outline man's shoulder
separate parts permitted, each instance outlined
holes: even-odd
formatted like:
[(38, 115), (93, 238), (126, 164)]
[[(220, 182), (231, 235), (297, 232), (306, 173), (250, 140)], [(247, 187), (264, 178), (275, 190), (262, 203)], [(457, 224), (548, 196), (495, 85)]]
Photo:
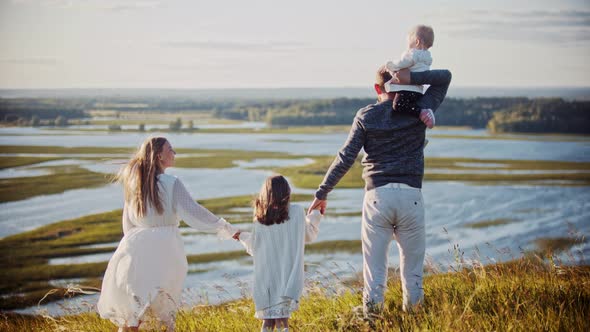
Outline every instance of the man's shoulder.
[(364, 107), (358, 110), (356, 114), (356, 118), (362, 121), (368, 119), (373, 118), (376, 116), (381, 116), (383, 113), (383, 111), (386, 107), (384, 103), (374, 103), (376, 104), (371, 104)]
[(360, 109), (356, 113), (357, 118), (364, 119), (367, 117), (372, 115), (385, 109), (383, 103), (377, 103), (375, 104), (371, 104), (364, 107)]

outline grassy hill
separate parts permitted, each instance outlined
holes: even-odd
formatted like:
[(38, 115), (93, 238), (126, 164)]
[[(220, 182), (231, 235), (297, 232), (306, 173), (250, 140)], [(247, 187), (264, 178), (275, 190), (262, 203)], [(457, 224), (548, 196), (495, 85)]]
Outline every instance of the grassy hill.
[[(300, 309), (293, 315), (290, 323), (292, 331), (474, 331), (589, 331), (590, 325), (590, 266), (560, 266), (533, 256), (506, 263), (485, 266), (477, 265), (450, 273), (431, 273), (424, 280), (425, 304), (413, 314), (404, 313), (401, 309), (402, 297), (399, 276), (392, 273), (386, 293), (385, 308), (383, 314), (370, 323), (354, 312), (354, 307), (361, 305), (361, 285), (358, 281), (348, 284), (346, 290), (335, 296), (328, 296), (320, 285), (308, 285), (308, 295), (302, 299)], [(255, 331), (259, 329), (259, 321), (253, 317), (254, 310), (252, 301), (247, 298), (216, 306), (200, 305), (180, 312), (177, 318), (177, 331)], [(110, 322), (100, 319), (95, 312), (56, 318), (7, 314), (0, 314), (0, 330), (9, 332), (16, 331), (112, 331), (115, 327)]]

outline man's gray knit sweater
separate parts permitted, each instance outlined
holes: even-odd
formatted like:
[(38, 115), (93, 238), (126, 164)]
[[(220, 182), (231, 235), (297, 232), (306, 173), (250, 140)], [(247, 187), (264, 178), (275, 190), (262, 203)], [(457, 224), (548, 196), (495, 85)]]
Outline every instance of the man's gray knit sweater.
[[(362, 162), (364, 168), (362, 177), (365, 181), (365, 189), (369, 190), (390, 183), (403, 183), (416, 188), (421, 188), (424, 171), (424, 155), (425, 125), (417, 118), (401, 113), (392, 111), (392, 100), (388, 100), (368, 106), (359, 110), (355, 117), (347, 140), (338, 153), (315, 195), (318, 199), (325, 200), (328, 194), (352, 166), (362, 148), (365, 153)], [(422, 108), (429, 108), (436, 110), (444, 98), (451, 79), (450, 72), (439, 70), (420, 73), (412, 73), (412, 84), (427, 84), (435, 80), (427, 93), (417, 104)]]
[(404, 183), (412, 187), (421, 188), (424, 168), (424, 157), (423, 153), (425, 134), (425, 125), (418, 119), (409, 115), (397, 113), (392, 110), (392, 100), (388, 100), (381, 103), (370, 105), (358, 111), (356, 115), (346, 143), (339, 151), (316, 195), (320, 199), (326, 199), (327, 195), (351, 167), (361, 149), (364, 148), (365, 154), (362, 161), (364, 167), (362, 176), (366, 184), (364, 189), (369, 190), (390, 183)]

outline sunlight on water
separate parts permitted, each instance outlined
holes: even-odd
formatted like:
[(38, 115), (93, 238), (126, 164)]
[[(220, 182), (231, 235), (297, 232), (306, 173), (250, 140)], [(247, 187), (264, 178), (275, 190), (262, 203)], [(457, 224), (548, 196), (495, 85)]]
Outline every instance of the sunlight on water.
[[(454, 264), (453, 246), (458, 244), (465, 253), (464, 260), (477, 259), (486, 262), (504, 261), (519, 256), (522, 249), (533, 249), (533, 241), (542, 235), (556, 237), (590, 233), (590, 190), (586, 187), (559, 186), (554, 180), (554, 185), (474, 185), (458, 182), (424, 182), (423, 187), (427, 227), (427, 256), (442, 267)], [(70, 190), (60, 194), (34, 197), (26, 200), (0, 204), (0, 238), (54, 222), (122, 208), (123, 196), (119, 185), (111, 184), (99, 188)], [(586, 142), (570, 142), (431, 138), (425, 153), (427, 157), (440, 157), (577, 161), (590, 161), (590, 144)], [(346, 133), (334, 134), (166, 134), (175, 147), (274, 151), (310, 155), (334, 155), (346, 138)], [(236, 162), (235, 167), (223, 169), (195, 169), (171, 168), (168, 173), (179, 176), (196, 200), (254, 194), (270, 172), (248, 168), (265, 167), (304, 166), (313, 161), (307, 158), (287, 159), (260, 159)], [(187, 305), (198, 303), (217, 303), (238, 298), (248, 293), (252, 272), (252, 258), (247, 257), (236, 260), (190, 265), (184, 297)], [(337, 189), (330, 196), (327, 215), (322, 221), (317, 242), (340, 240), (360, 240), (360, 214), (364, 192), (360, 189)], [(137, 146), (147, 135), (138, 133), (100, 134), (72, 137), (55, 131), (43, 136), (47, 131), (29, 128), (0, 128), (0, 134), (7, 135), (17, 133), (32, 136), (3, 136), (2, 145), (108, 146), (129, 147)], [(335, 279), (352, 277), (361, 270), (362, 258), (360, 253), (326, 252), (306, 254), (308, 279), (338, 288), (342, 286)], [(242, 250), (237, 242), (218, 240), (215, 235), (182, 229), (187, 255)], [(500, 167), (496, 170), (462, 170), (438, 168), (426, 169), (427, 173), (498, 174), (566, 173), (579, 171), (554, 171), (502, 170), (506, 165), (499, 163), (456, 163), (462, 167)], [(120, 160), (106, 162), (76, 160), (81, 155), (69, 155), (67, 160), (45, 162), (34, 166), (79, 165), (94, 172), (109, 173), (118, 171), (127, 156), (122, 154)], [(64, 311), (61, 307), (92, 308), (97, 296), (86, 296), (41, 306), (55, 315)], [(70, 264), (107, 261), (112, 253), (50, 259), (50, 264)], [(41, 175), (44, 171), (21, 167), (0, 170), (0, 178)], [(454, 130), (456, 135), (486, 136), (486, 131)], [(396, 245), (392, 244), (389, 265), (395, 267), (399, 262)], [(573, 247), (575, 252), (588, 255), (590, 247), (587, 243)], [(468, 225), (504, 219), (500, 224), (477, 228)], [(85, 246), (90, 248), (113, 247), (118, 243)], [(293, 188), (293, 192), (313, 194), (314, 190)], [(76, 280), (57, 280), (53, 283), (67, 284)], [(247, 231), (251, 223), (237, 225)], [(247, 212), (250, 208), (237, 208), (236, 212)], [(18, 312), (31, 312), (39, 308), (29, 308)], [(309, 202), (298, 202), (306, 207)], [(452, 134), (440, 131), (435, 134)]]

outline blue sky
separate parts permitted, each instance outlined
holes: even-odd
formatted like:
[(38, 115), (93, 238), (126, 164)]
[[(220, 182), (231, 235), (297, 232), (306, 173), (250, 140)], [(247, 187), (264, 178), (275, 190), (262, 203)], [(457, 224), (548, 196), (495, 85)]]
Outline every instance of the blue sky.
[(404, 1), (260, 0), (241, 1), (159, 0), (0, 0), (0, 88), (150, 88), (301, 87), (367, 86), (371, 84), (376, 68), (389, 59), (396, 59), (404, 49), (407, 31), (415, 24), (428, 24), (434, 27), (433, 68), (447, 68), (453, 71), (453, 86), (590, 86), (590, 1), (505, 0), (489, 1), (467, 1), (424, 0), (417, 2)]

